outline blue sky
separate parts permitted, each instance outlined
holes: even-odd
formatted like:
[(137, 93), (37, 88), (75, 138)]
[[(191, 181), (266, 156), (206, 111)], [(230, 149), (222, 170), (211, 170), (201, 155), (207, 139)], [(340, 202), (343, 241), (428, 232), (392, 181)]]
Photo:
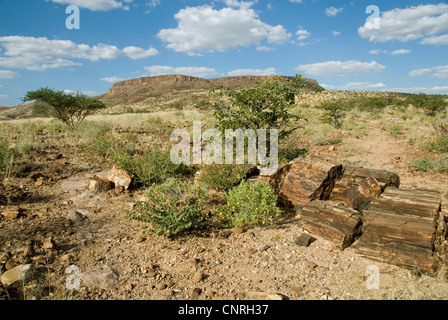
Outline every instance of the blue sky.
[[(407, 1), (269, 0), (248, 1), (228, 0), (207, 1), (203, 0), (0, 0), (0, 105), (12, 107), (18, 104), (27, 91), (47, 86), (59, 90), (80, 91), (93, 96), (105, 93), (116, 81), (165, 74), (184, 74), (208, 78), (237, 75), (263, 75), (267, 74), (290, 75), (301, 74), (315, 79), (329, 90), (360, 90), (417, 92), (448, 94), (448, 4), (441, 1)], [(65, 11), (70, 4), (79, 7), (80, 29), (67, 29), (66, 20), (72, 15)], [(379, 11), (379, 28), (375, 28), (369, 19), (376, 12), (365, 13), (369, 5), (376, 5)]]

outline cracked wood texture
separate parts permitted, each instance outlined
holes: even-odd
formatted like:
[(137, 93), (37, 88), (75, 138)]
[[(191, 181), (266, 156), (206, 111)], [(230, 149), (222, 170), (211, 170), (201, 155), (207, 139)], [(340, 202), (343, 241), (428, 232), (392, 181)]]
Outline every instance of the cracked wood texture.
[(319, 236), (328, 240), (333, 243), (342, 250), (350, 246), (360, 234), (362, 224), (361, 219), (361, 214), (355, 210), (342, 204), (324, 201), (314, 201), (305, 205), (301, 213), (302, 225), (303, 228), (313, 235)]
[(401, 266), (415, 268), (429, 272), (435, 272), (440, 264), (443, 241), (446, 235), (446, 228), (442, 228), (440, 223), (441, 197), (439, 192), (430, 190), (407, 190), (388, 187), (380, 198), (372, 201), (362, 215), (363, 224), (361, 237), (354, 245), (356, 252), (365, 257), (375, 260)]
[(343, 168), (342, 164), (327, 160), (315, 157), (308, 157), (306, 158), (299, 158), (294, 161), (288, 173), (280, 186), (279, 195), (279, 199), (285, 204), (295, 206), (301, 206), (314, 200), (328, 200), (330, 194), (333, 189), (335, 182), (341, 178), (343, 173)]
[(351, 205), (347, 197), (347, 193), (352, 186), (359, 186), (362, 181), (369, 178), (374, 178), (380, 185), (383, 192), (387, 187), (392, 187), (399, 188), (400, 184), (400, 177), (395, 173), (389, 171), (383, 170), (371, 169), (359, 167), (351, 165), (344, 165), (344, 173), (341, 179), (337, 181), (330, 196), (329, 200)]

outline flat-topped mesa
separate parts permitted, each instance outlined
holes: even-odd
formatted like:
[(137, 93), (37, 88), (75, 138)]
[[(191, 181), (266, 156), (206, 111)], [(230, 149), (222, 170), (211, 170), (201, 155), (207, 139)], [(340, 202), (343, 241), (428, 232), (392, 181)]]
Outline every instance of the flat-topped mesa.
[(182, 90), (195, 89), (205, 89), (209, 88), (209, 81), (205, 79), (200, 78), (191, 76), (179, 75), (163, 75), (161, 76), (147, 77), (143, 77), (135, 79), (127, 80), (115, 83), (106, 95), (112, 95), (117, 93), (121, 93), (127, 91), (133, 87), (137, 88), (142, 87), (146, 87), (156, 89)]
[[(194, 90), (207, 90), (224, 85), (233, 88), (241, 86), (253, 87), (262, 82), (275, 79), (278, 76), (241, 76), (227, 77), (212, 79), (205, 79), (193, 76), (179, 75), (160, 75), (162, 76), (144, 77), (136, 79), (127, 80), (115, 83), (105, 96), (126, 93), (144, 88), (155, 90), (169, 90), (173, 91)], [(315, 79), (302, 78), (302, 79), (305, 84), (305, 89), (312, 90), (323, 90)], [(296, 78), (283, 76), (282, 78), (294, 80)]]

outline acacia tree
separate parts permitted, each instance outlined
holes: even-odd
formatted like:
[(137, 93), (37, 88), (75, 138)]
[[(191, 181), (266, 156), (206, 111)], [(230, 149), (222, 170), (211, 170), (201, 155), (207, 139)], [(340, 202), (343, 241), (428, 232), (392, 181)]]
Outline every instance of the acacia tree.
[(323, 122), (333, 124), (336, 129), (340, 129), (342, 126), (342, 121), (345, 117), (347, 112), (350, 108), (350, 104), (345, 101), (340, 100), (338, 101), (328, 102), (324, 102), (316, 107), (324, 111), (322, 117)]
[(234, 89), (230, 89), (222, 86), (212, 90), (212, 92), (218, 91), (222, 99), (214, 106), (216, 107), (215, 116), (219, 122), (221, 131), (228, 129), (255, 129), (277, 129), (279, 132), (278, 138), (281, 140), (302, 126), (298, 123), (302, 118), (301, 116), (290, 112), (292, 108), (296, 105), (296, 97), (301, 89), (306, 85), (301, 76), (297, 75), (294, 79), (290, 79), (282, 77), (277, 77), (273, 80), (260, 83), (255, 87), (238, 87)]
[(83, 122), (85, 118), (96, 110), (105, 108), (105, 104), (98, 100), (92, 99), (84, 95), (79, 92), (75, 94), (62, 91), (57, 91), (47, 88), (40, 88), (39, 90), (27, 92), (26, 96), (22, 100), (24, 102), (33, 101), (37, 102), (33, 108), (33, 114), (50, 116), (58, 119), (64, 122), (72, 129), (76, 129)]

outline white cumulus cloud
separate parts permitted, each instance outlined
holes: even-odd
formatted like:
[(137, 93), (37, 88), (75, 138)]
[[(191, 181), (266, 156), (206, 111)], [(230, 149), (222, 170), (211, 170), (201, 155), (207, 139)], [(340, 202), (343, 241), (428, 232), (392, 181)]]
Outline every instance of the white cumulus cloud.
[(196, 7), (189, 7), (182, 9), (175, 15), (178, 25), (176, 28), (159, 30), (158, 36), (162, 41), (166, 43), (166, 47), (172, 49), (177, 52), (184, 52), (190, 55), (198, 55), (202, 52), (213, 51), (219, 51), (223, 52), (232, 50), (241, 46), (246, 47), (253, 45), (260, 45), (264, 39), (269, 43), (280, 44), (287, 42), (291, 38), (291, 34), (281, 25), (274, 26), (267, 24), (260, 20), (257, 12), (251, 8), (253, 2), (240, 2), (233, 0), (226, 0), (228, 6), (221, 9), (215, 9), (213, 6), (207, 5)]
[(349, 90), (363, 91), (376, 90), (385, 89), (387, 86), (383, 83), (360, 82), (359, 82), (350, 82), (344, 85), (335, 85), (321, 84), (321, 86), (328, 90), (338, 90), (351, 91)]
[(336, 16), (344, 10), (344, 8), (340, 8), (330, 7), (325, 10), (325, 14), (330, 17), (334, 17)]
[(409, 76), (413, 77), (417, 77), (426, 75), (432, 73), (432, 75), (430, 76), (440, 79), (447, 79), (448, 77), (448, 65), (444, 65), (442, 66), (437, 66), (432, 68), (418, 69), (412, 70), (409, 74)]
[(57, 69), (83, 65), (78, 60), (98, 61), (103, 59), (108, 60), (121, 58), (126, 55), (132, 59), (144, 58), (158, 53), (156, 49), (151, 48), (147, 50), (135, 47), (127, 47), (123, 50), (111, 45), (105, 44), (99, 44), (92, 46), (84, 44), (77, 44), (70, 40), (50, 40), (45, 37), (36, 38), (32, 37), (16, 36), (9, 36), (5, 37), (0, 37), (0, 47), (3, 47), (4, 51), (0, 58), (0, 67), (6, 67), (39, 71), (44, 71), (48, 69)]
[(266, 69), (239, 69), (228, 72), (228, 76), (260, 76), (271, 75), (275, 75), (277, 72), (275, 68), (268, 68)]
[(425, 5), (413, 6), (408, 8), (402, 9), (397, 8), (390, 11), (383, 12), (380, 18), (380, 29), (369, 29), (367, 23), (358, 29), (359, 35), (363, 38), (368, 39), (372, 42), (383, 42), (397, 40), (402, 42), (411, 41), (424, 37), (434, 35), (448, 30), (448, 4), (441, 3), (436, 5)]
[(128, 57), (134, 60), (146, 58), (154, 56), (159, 54), (159, 51), (152, 47), (147, 50), (145, 50), (141, 48), (133, 46), (129, 46), (124, 48), (123, 51)]
[(448, 45), (448, 34), (446, 35), (429, 37), (422, 40), (421, 44), (430, 45), (437, 45), (435, 46), (442, 45)]
[(186, 75), (204, 78), (210, 77), (218, 74), (216, 69), (212, 68), (202, 67), (183, 67), (161, 66), (156, 65), (154, 66), (148, 66), (143, 69), (149, 72), (148, 76), (171, 75)]
[(110, 77), (106, 77), (99, 79), (102, 81), (103, 81), (111, 83), (119, 82), (124, 80), (126, 79), (115, 76), (112, 76)]
[(386, 67), (380, 64), (375, 61), (369, 62), (364, 62), (352, 60), (343, 62), (339, 61), (330, 61), (319, 63), (312, 64), (300, 65), (295, 69), (298, 71), (304, 71), (308, 74), (312, 76), (334, 77), (341, 76), (357, 75), (361, 74), (379, 72), (385, 71)]
[(129, 10), (129, 6), (124, 3), (130, 3), (134, 0), (115, 1), (117, 0), (46, 0), (47, 2), (49, 1), (60, 4), (67, 5), (74, 5), (93, 11), (109, 11), (115, 9)]

